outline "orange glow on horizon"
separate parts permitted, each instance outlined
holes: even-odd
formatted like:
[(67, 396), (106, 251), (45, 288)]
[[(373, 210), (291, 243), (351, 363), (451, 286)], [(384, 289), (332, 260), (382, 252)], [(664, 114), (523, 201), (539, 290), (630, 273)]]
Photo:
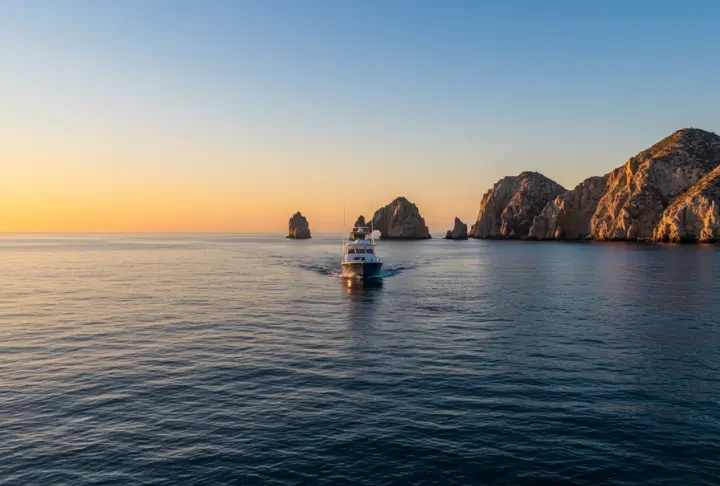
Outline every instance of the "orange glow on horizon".
[(480, 198), (471, 185), (458, 189), (448, 174), (443, 178), (419, 172), (414, 178), (402, 177), (388, 169), (385, 177), (373, 177), (367, 191), (357, 192), (341, 183), (330, 163), (324, 163), (308, 168), (307, 157), (295, 156), (296, 162), (282, 164), (281, 154), (250, 154), (243, 157), (219, 153), (218, 159), (238, 158), (240, 162), (233, 164), (225, 162), (225, 169), (199, 167), (199, 163), (190, 157), (173, 164), (155, 164), (132, 153), (122, 153), (135, 164), (127, 164), (117, 160), (118, 155), (69, 150), (66, 146), (37, 148), (25, 145), (18, 150), (13, 158), (24, 162), (11, 165), (0, 182), (0, 232), (38, 233), (109, 232), (272, 232), (285, 233), (289, 217), (299, 210), (309, 219), (311, 230), (316, 233), (343, 233), (360, 213), (369, 218), (375, 210), (399, 196), (405, 196), (417, 205), (431, 230), (437, 235), (449, 229), (456, 215), (468, 223), (476, 214)]
[[(25, 198), (8, 198), (5, 194), (0, 199), (0, 205), (3, 209), (0, 219), (0, 232), (80, 233), (89, 232), (156, 232), (160, 233), (227, 232), (286, 232), (288, 219), (298, 209), (308, 218), (312, 232), (343, 233), (360, 213), (369, 218), (374, 210), (355, 204), (346, 207), (345, 228), (343, 224), (342, 204), (328, 205), (326, 201), (310, 200), (294, 202), (267, 198), (262, 200), (246, 201), (239, 198), (219, 198), (206, 195), (155, 194), (151, 196), (141, 193), (131, 197), (89, 197), (82, 195), (61, 198), (48, 196), (40, 197), (29, 195)], [(450, 228), (455, 214), (446, 210), (448, 217), (439, 217), (439, 209), (416, 201), (429, 227), (437, 234)], [(476, 208), (471, 207), (471, 212), (475, 212)]]
[[(343, 226), (343, 196), (319, 193), (300, 197), (278, 194), (244, 194), (199, 187), (147, 187), (107, 186), (103, 184), (96, 188), (78, 187), (39, 188), (35, 191), (2, 189), (0, 197), (0, 232), (46, 232), (50, 233), (97, 232), (286, 232), (288, 220), (293, 213), (299, 210), (307, 217), (313, 232), (343, 233), (360, 213), (369, 218), (375, 210), (401, 194), (373, 197), (372, 203), (356, 200), (346, 201)], [(417, 204), (430, 229), (438, 234), (450, 228), (456, 214), (470, 224), (469, 220), (477, 211), (476, 197), (467, 198), (462, 215), (455, 212), (452, 201), (424, 198), (406, 196)]]

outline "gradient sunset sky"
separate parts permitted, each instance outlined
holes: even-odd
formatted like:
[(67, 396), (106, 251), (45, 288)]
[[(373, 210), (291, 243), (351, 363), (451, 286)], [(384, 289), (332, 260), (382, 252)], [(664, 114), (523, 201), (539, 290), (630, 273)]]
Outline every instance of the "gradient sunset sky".
[(692, 126), (720, 132), (720, 2), (638, 1), (431, 2), (409, 1), (275, 1), (189, 2), (159, 1), (9, 1), (0, 3), (0, 231), (81, 232), (90, 231), (286, 231), (288, 217), (299, 208), (309, 219), (313, 231), (343, 232), (343, 204), (347, 205), (348, 223), (401, 195), (416, 203), (436, 236), (448, 229), (456, 215), (471, 224), (483, 193), (502, 176), (536, 169), (570, 189), (588, 175), (602, 175), (678, 128)]

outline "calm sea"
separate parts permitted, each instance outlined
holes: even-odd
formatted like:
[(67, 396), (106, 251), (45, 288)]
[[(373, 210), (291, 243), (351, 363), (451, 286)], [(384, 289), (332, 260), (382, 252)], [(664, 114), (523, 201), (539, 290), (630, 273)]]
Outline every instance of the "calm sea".
[(388, 267), (382, 283), (366, 287), (350, 286), (338, 276), (340, 237), (320, 235), (309, 241), (287, 241), (280, 235), (147, 236), (143, 235), (7, 235), (0, 238), (0, 485), (65, 485), (438, 484), (718, 484), (720, 475), (720, 252), (717, 247), (463, 241), (380, 242), (377, 249)]

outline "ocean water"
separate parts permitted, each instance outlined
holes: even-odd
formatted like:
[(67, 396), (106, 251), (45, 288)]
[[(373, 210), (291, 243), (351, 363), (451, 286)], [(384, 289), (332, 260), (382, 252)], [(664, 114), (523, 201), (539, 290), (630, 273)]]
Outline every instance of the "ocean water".
[(320, 235), (309, 241), (287, 241), (280, 235), (7, 235), (0, 238), (0, 485), (90, 485), (413, 484), (720, 484), (720, 254), (719, 247), (467, 241), (380, 242), (377, 248), (387, 267), (384, 279), (369, 286), (351, 285), (338, 276), (340, 238)]

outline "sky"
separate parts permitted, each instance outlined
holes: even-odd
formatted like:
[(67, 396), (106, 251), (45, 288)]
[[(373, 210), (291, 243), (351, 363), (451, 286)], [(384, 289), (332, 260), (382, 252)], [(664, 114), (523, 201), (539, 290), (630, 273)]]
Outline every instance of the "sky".
[(602, 175), (679, 128), (692, 126), (720, 132), (719, 2), (679, 1), (391, 1), (131, 1), (123, 2), (12, 0), (0, 3), (0, 232), (282, 232), (294, 211), (304, 212), (314, 232), (343, 232), (359, 213), (367, 215), (401, 195), (418, 205), (432, 232), (441, 235), (457, 216), (472, 224), (483, 194), (501, 177), (535, 169), (570, 189), (589, 175)]

